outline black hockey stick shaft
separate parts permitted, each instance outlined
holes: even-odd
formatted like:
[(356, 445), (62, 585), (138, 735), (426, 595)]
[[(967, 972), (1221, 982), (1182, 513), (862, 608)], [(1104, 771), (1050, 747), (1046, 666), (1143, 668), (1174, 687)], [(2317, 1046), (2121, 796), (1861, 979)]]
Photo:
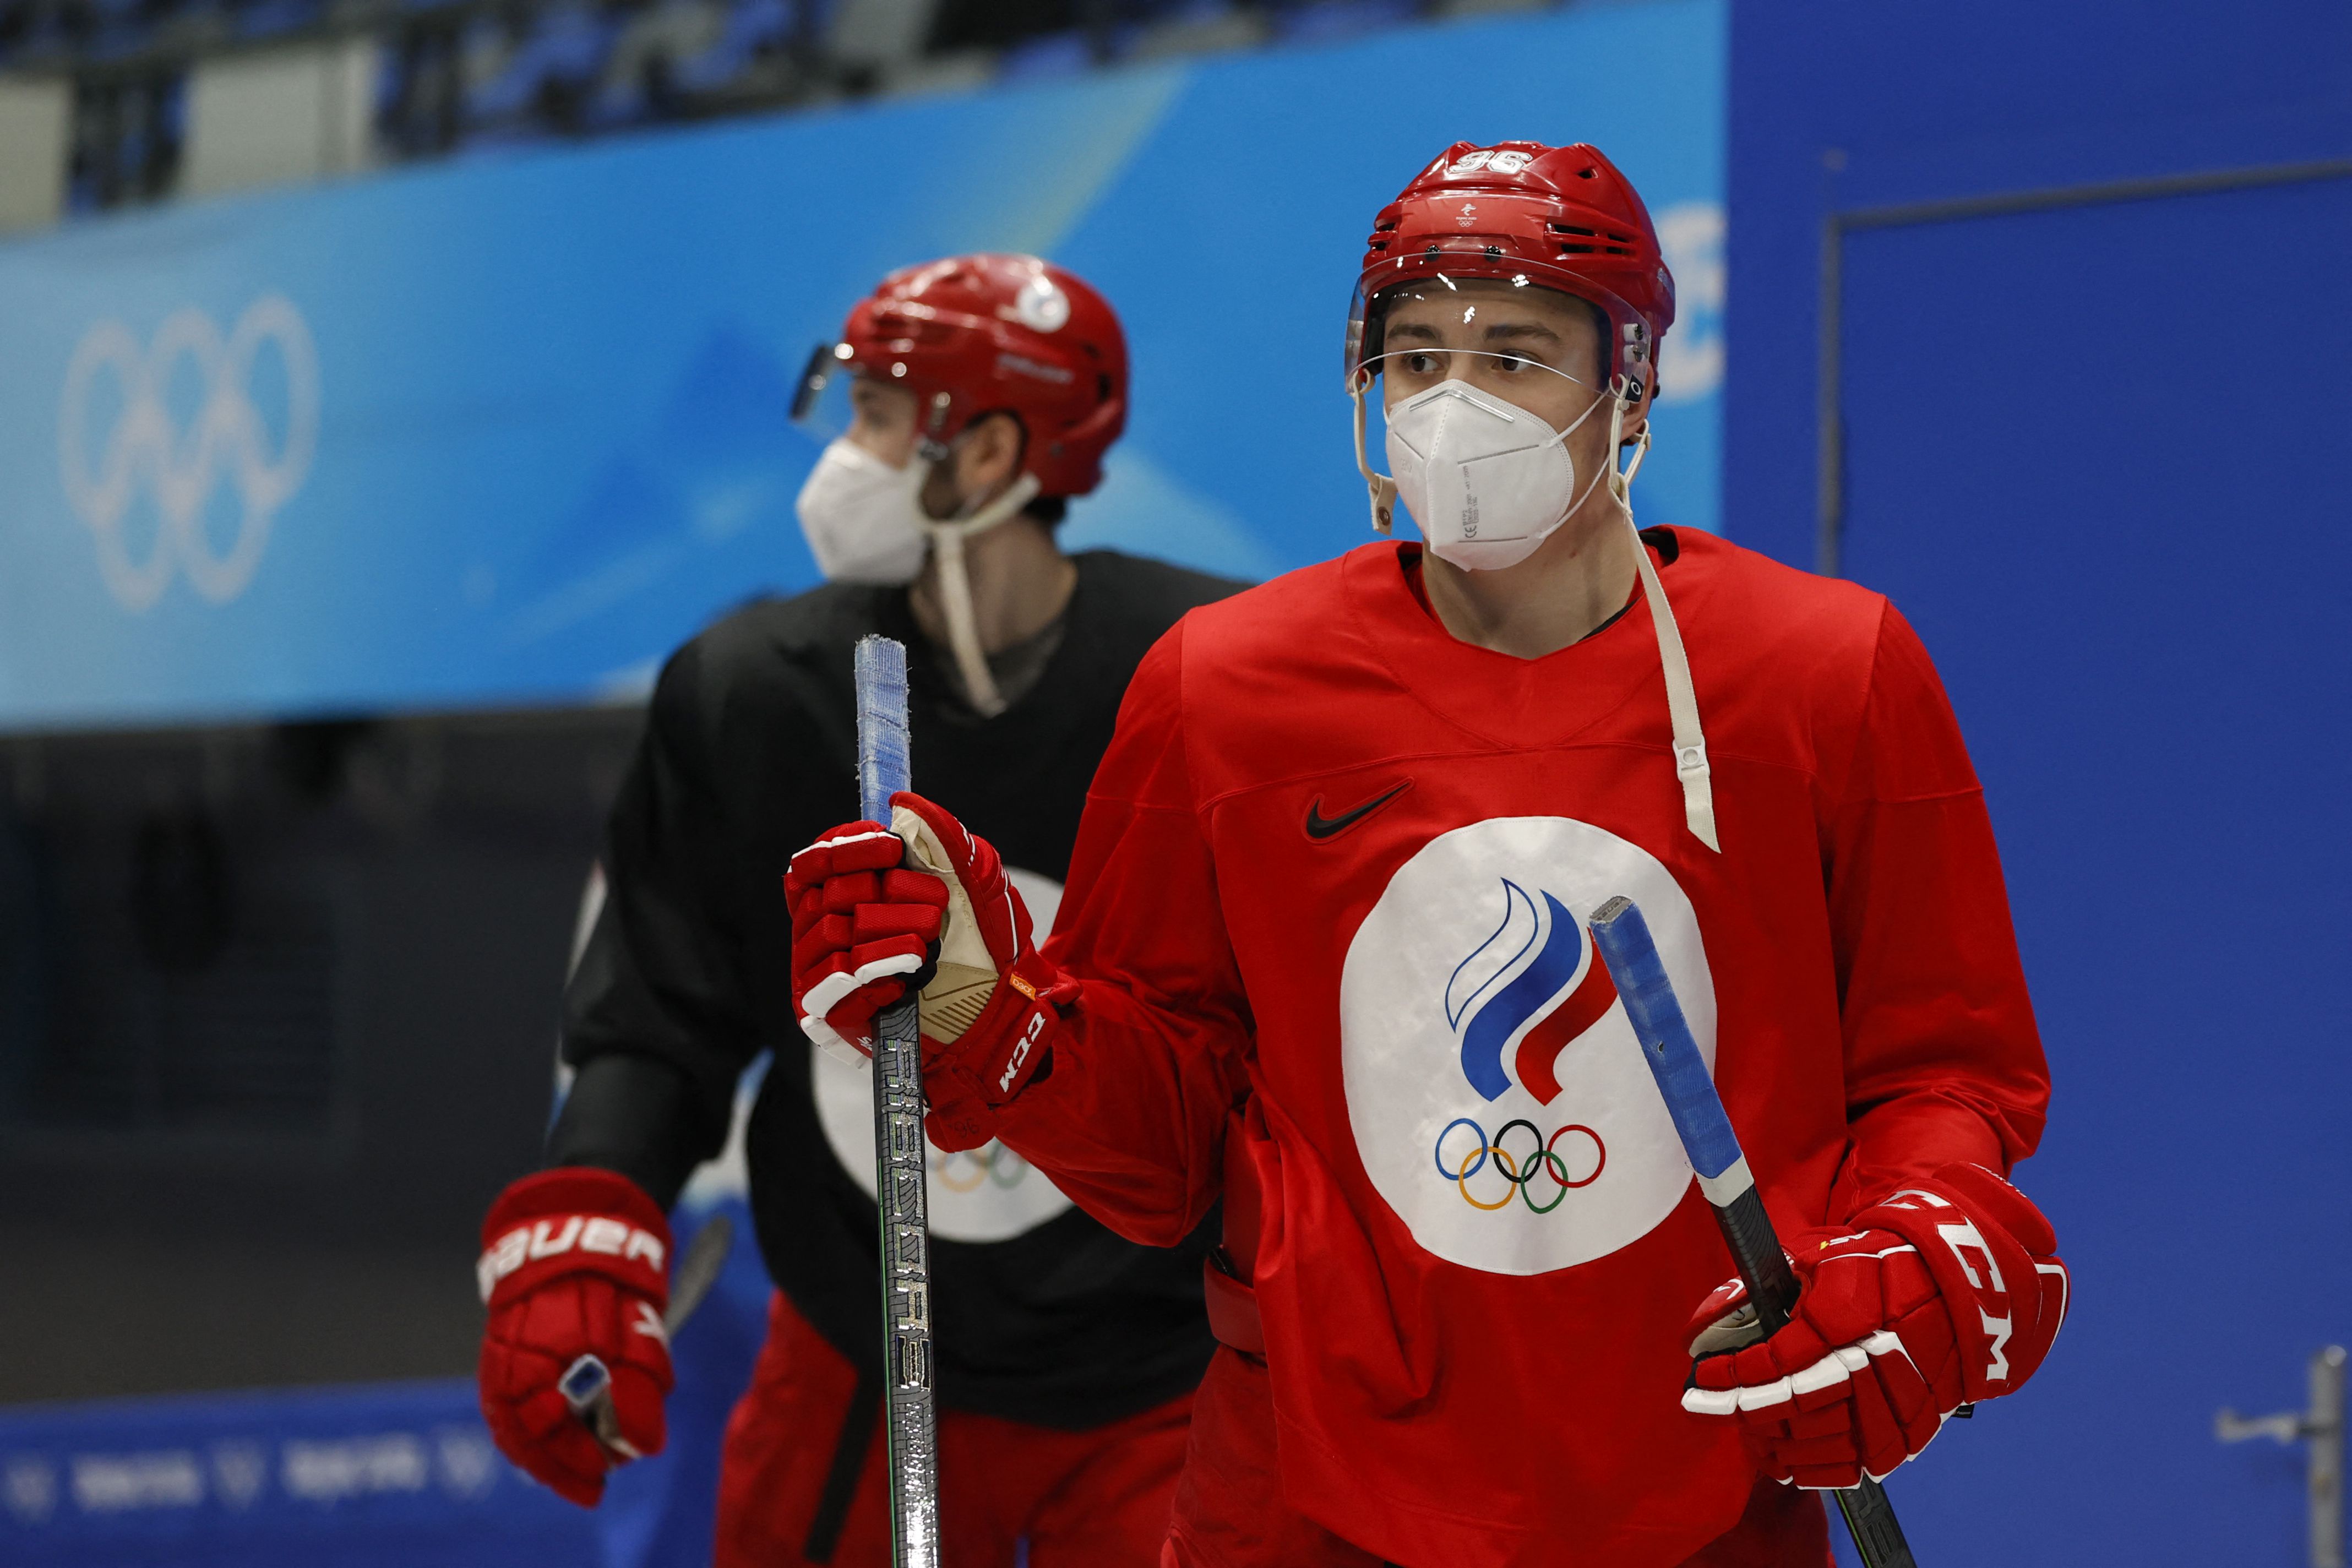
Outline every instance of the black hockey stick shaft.
[[(1617, 896), (1596, 910), (1590, 926), (1670, 1114), (1768, 1337), (1790, 1321), (1800, 1289), (1641, 912), (1630, 900)], [(1884, 1489), (1865, 1474), (1857, 1487), (1833, 1493), (1865, 1568), (1916, 1568), (1915, 1560)]]
[[(874, 1068), (878, 1239), (883, 1274), (885, 1421), (894, 1568), (938, 1568), (940, 1559), (930, 1279), (928, 1258), (928, 1165), (918, 996), (909, 994), (877, 1016)], [(910, 784), (906, 648), (893, 639), (869, 635), (855, 646), (861, 805), (867, 818), (888, 825), (892, 796)]]

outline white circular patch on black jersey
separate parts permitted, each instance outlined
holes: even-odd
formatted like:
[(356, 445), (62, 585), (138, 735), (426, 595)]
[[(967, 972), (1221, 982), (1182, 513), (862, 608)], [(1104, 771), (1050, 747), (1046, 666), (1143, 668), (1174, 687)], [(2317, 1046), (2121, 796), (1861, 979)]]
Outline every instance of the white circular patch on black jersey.
[[(1071, 1202), (1042, 1173), (993, 1140), (982, 1148), (952, 1154), (930, 1150), (928, 1214), (931, 1231), (946, 1240), (996, 1243), (1022, 1235), (1068, 1210)], [(847, 1065), (812, 1043), (812, 1087), (818, 1117), (834, 1153), (862, 1190), (871, 1196), (876, 1190), (872, 1081), (867, 1067)], [(1052, 928), (1064, 889), (1052, 879), (1017, 868), (1008, 868), (1008, 875), (1030, 910), (1039, 942)]]

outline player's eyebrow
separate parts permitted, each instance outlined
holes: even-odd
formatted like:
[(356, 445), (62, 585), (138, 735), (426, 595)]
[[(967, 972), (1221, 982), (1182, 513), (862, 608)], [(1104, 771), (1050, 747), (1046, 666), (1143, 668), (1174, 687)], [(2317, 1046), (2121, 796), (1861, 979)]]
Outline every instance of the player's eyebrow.
[(1410, 337), (1418, 341), (1435, 342), (1439, 340), (1440, 334), (1434, 326), (1421, 321), (1404, 321), (1395, 323), (1388, 327), (1385, 335), (1391, 338)]
[(1492, 321), (1486, 327), (1484, 335), (1488, 341), (1541, 339), (1556, 345), (1563, 341), (1556, 331), (1538, 322), (1528, 321)]

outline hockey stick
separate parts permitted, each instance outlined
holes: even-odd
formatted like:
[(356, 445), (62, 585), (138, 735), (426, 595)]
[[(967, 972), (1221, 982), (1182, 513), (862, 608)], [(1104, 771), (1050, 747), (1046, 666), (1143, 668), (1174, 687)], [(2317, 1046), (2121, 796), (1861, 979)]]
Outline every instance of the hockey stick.
[[(1715, 1214), (1767, 1337), (1790, 1321), (1800, 1287), (1769, 1217), (1711, 1077), (1692, 1037), (1642, 912), (1629, 899), (1612, 897), (1597, 910), (1589, 923), (1702, 1189)], [(1834, 1494), (1864, 1568), (1916, 1568), (1915, 1560), (1884, 1489), (1865, 1473), (1858, 1486)]]
[[(878, 1016), (874, 1066), (877, 1213), (884, 1291), (884, 1366), (894, 1568), (938, 1568), (938, 1510), (927, 1216), (927, 1147), (917, 994), (911, 988), (905, 998)], [(892, 795), (910, 786), (906, 649), (895, 639), (867, 635), (855, 646), (861, 811), (868, 820), (889, 824)]]
[[(665, 1339), (673, 1339), (703, 1302), (723, 1270), (732, 1243), (733, 1226), (724, 1213), (712, 1215), (694, 1237), (680, 1259), (668, 1306), (661, 1317)], [(592, 1352), (579, 1356), (564, 1372), (558, 1385), (576, 1416), (587, 1425), (604, 1447), (625, 1460), (642, 1457), (620, 1434), (617, 1413), (612, 1400), (610, 1370), (601, 1357)]]

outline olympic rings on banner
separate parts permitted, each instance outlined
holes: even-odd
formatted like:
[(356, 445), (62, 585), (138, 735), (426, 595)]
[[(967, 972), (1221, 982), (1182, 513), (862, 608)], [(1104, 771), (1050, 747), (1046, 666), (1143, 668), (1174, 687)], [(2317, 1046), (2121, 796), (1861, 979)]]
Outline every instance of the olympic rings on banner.
[[(1441, 1131), (1432, 1153), (1440, 1177), (1454, 1184), (1466, 1204), (1488, 1213), (1507, 1207), (1515, 1194), (1532, 1213), (1546, 1214), (1559, 1206), (1570, 1192), (1592, 1184), (1606, 1167), (1605, 1143), (1595, 1131), (1580, 1124), (1566, 1124), (1546, 1139), (1535, 1123), (1520, 1118), (1503, 1123), (1490, 1142), (1482, 1125), (1470, 1118), (1455, 1118)], [(1559, 1149), (1560, 1140), (1572, 1132), (1591, 1142), (1596, 1162), (1589, 1173), (1574, 1179)], [(1469, 1184), (1491, 1161), (1507, 1185), (1501, 1197), (1490, 1201), (1473, 1194)], [(1457, 1129), (1467, 1129), (1477, 1141), (1450, 1169), (1445, 1150), (1446, 1139)], [(1503, 1147), (1509, 1132), (1523, 1128), (1534, 1142), (1517, 1156)], [(1549, 1200), (1538, 1204), (1530, 1190), (1540, 1172), (1555, 1189)]]
[[(282, 295), (268, 294), (250, 303), (226, 336), (211, 315), (190, 307), (167, 317), (143, 349), (126, 324), (111, 319), (96, 322), (80, 340), (67, 368), (58, 430), (60, 475), (67, 499), (94, 537), (101, 577), (117, 602), (134, 614), (153, 606), (180, 570), (205, 601), (224, 605), (244, 592), (256, 572), (275, 516), (302, 487), (317, 448), (320, 431), (320, 374), (317, 349), (301, 312)], [(286, 415), (283, 437), (274, 437), (250, 392), (264, 345), (274, 346), (285, 380)], [(236, 496), (236, 532), (225, 550), (217, 548), (205, 522), (209, 500), (224, 480)], [(161, 526), (142, 555), (126, 537), (125, 522), (142, 495), (152, 500)], [(166, 392), (184, 364), (198, 384), (198, 403), (184, 426), (175, 416)]]
[[(1020, 1185), (1031, 1167), (1018, 1154), (993, 1140), (979, 1149), (950, 1153), (933, 1150), (930, 1169), (931, 1179), (947, 1191), (960, 1194), (974, 1192), (986, 1183), (1008, 1190)], [(962, 1176), (966, 1168), (970, 1171), (969, 1180)]]

